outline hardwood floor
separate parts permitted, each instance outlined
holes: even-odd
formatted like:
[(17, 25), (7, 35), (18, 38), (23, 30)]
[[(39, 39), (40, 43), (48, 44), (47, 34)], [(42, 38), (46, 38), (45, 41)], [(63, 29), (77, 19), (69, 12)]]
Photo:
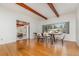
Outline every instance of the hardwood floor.
[(63, 47), (62, 44), (60, 42), (53, 44), (53, 45), (49, 43), (47, 44), (44, 42), (38, 42), (35, 40), (29, 40), (31, 41), (27, 40), (28, 41), (24, 40), (23, 43), (24, 44), (18, 44), (18, 40), (16, 43), (12, 43), (3, 45), (0, 45), (0, 56), (68, 56), (66, 55), (71, 56), (79, 56), (79, 47), (73, 42), (64, 42), (64, 43)]

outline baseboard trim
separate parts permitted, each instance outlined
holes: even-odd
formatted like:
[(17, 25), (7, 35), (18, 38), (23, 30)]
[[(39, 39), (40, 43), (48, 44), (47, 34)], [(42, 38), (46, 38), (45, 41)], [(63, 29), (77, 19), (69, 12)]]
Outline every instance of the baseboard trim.
[[(16, 43), (17, 40), (13, 40), (15, 41), (12, 41), (1, 44), (0, 45), (4, 45), (14, 43)], [(75, 41), (64, 40), (64, 42), (70, 42), (75, 43), (78, 47), (79, 45), (79, 43), (78, 43)], [(34, 40), (34, 38), (30, 38), (32, 39), (27, 39), (30, 40)]]
[(15, 43), (17, 41), (15, 40), (13, 41), (7, 42), (0, 44), (0, 45), (4, 45), (12, 43)]

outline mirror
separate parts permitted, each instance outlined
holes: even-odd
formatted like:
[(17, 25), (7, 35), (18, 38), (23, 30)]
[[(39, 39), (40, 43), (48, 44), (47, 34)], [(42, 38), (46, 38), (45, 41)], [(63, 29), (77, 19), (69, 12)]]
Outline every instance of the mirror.
[(42, 25), (42, 32), (48, 32), (49, 30), (56, 29), (61, 29), (63, 33), (69, 34), (69, 22), (57, 22), (59, 23), (50, 24)]

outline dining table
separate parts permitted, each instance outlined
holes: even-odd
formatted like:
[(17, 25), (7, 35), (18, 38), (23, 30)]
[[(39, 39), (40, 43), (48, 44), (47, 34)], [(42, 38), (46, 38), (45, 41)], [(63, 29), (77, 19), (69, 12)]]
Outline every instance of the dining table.
[[(50, 38), (51, 45), (52, 44), (56, 42), (56, 40), (55, 36), (57, 35), (61, 35), (63, 33), (61, 32), (56, 32), (48, 33), (50, 32), (46, 32), (44, 33), (43, 34), (44, 38), (46, 42), (47, 43)], [(42, 37), (38, 35), (36, 35), (39, 37)]]
[(46, 37), (46, 41), (47, 41), (49, 36), (50, 38), (51, 45), (52, 44), (56, 42), (56, 40), (55, 36), (57, 35), (61, 35), (63, 33), (61, 32), (54, 32), (52, 33), (47, 33), (49, 34), (45, 35)]

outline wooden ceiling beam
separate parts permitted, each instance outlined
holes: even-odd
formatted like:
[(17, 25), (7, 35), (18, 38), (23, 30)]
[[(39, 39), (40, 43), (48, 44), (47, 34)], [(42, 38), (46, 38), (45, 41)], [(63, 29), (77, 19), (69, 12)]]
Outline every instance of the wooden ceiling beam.
[(30, 7), (23, 3), (15, 3), (18, 5), (28, 10), (41, 17), (45, 19), (46, 21), (47, 19), (47, 17), (46, 17), (41, 14)]
[(55, 14), (58, 18), (59, 16), (59, 15), (53, 4), (54, 3), (47, 3), (48, 5)]

